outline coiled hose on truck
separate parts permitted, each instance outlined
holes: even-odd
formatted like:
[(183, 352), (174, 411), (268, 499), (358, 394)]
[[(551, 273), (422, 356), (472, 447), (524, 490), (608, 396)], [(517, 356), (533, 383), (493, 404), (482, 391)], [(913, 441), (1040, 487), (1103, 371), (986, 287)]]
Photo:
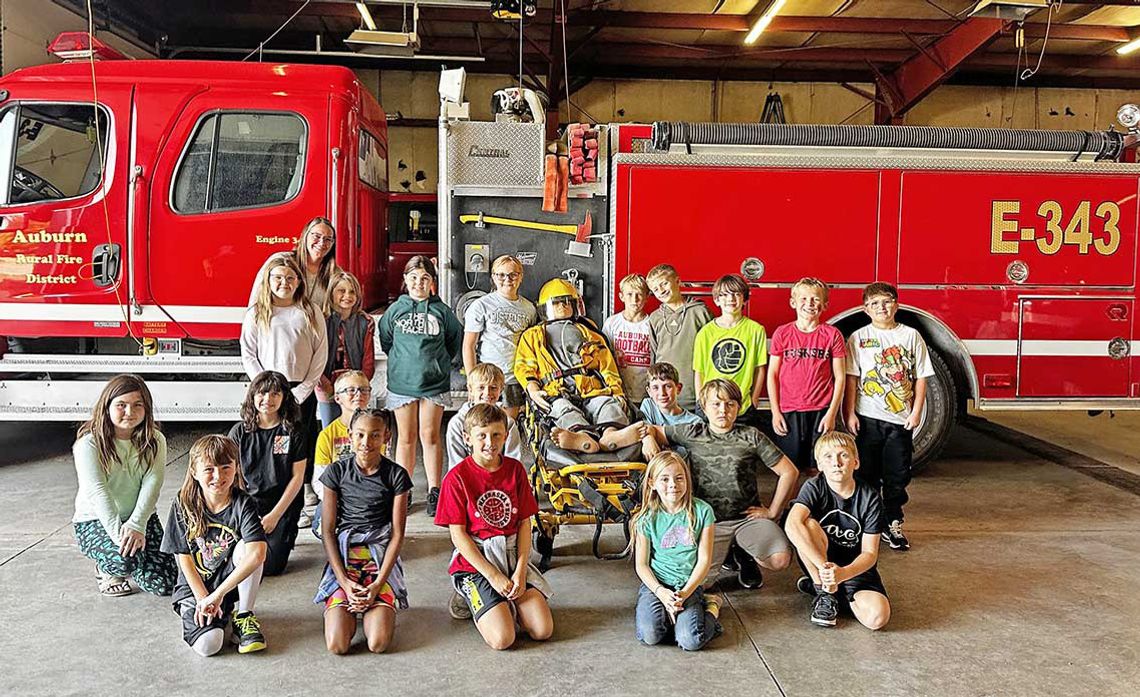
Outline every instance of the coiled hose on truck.
[(1118, 159), (1123, 146), (1123, 134), (1116, 132), (1020, 130), (1016, 129), (878, 125), (797, 125), (752, 123), (744, 124), (658, 121), (653, 123), (652, 144), (656, 150), (667, 150), (673, 145), (746, 145), (848, 147), (954, 149), (1062, 152), (1074, 154), (1074, 161), (1083, 153), (1096, 153), (1096, 160)]

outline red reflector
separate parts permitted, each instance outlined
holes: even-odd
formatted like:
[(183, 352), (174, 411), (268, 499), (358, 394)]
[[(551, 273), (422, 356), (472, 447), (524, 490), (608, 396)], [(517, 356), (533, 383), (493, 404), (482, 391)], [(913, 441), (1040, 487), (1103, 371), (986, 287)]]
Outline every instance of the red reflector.
[(1007, 374), (985, 374), (983, 377), (983, 384), (985, 387), (1000, 388), (1005, 388), (1012, 387), (1013, 383), (1013, 379), (1011, 375)]
[(98, 60), (126, 60), (126, 56), (98, 39), (90, 37), (86, 32), (63, 32), (57, 36), (48, 47), (48, 52), (64, 61), (79, 60), (87, 60), (93, 56)]

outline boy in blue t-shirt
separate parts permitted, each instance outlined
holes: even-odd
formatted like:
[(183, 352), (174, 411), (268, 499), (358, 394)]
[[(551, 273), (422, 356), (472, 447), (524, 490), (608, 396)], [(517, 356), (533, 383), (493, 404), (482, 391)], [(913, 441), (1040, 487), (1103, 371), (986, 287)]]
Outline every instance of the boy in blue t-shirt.
[[(639, 409), (647, 424), (657, 426), (673, 426), (701, 422), (700, 417), (680, 406), (678, 402), (683, 386), (680, 381), (677, 369), (671, 363), (659, 362), (651, 365), (647, 371), (648, 380), (647, 384), (649, 396), (642, 400)], [(647, 460), (660, 448), (654, 447), (650, 448), (646, 447), (645, 440), (654, 438), (651, 433), (643, 442), (643, 453)], [(681, 446), (674, 446), (673, 450), (688, 460), (687, 450)]]

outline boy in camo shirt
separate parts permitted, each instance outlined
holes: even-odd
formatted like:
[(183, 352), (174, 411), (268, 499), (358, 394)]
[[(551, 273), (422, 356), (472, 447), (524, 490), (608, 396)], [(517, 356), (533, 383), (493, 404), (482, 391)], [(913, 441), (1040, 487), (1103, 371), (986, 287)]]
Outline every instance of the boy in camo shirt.
[[(659, 447), (669, 444), (683, 446), (689, 451), (695, 484), (695, 494), (713, 507), (716, 517), (713, 562), (724, 561), (725, 568), (737, 570), (739, 583), (746, 588), (760, 588), (763, 583), (761, 567), (775, 572), (786, 568), (792, 560), (792, 547), (778, 522), (791, 496), (798, 474), (792, 462), (757, 428), (736, 423), (743, 397), (740, 388), (733, 382), (723, 379), (713, 379), (704, 384), (699, 393), (699, 400), (709, 422), (650, 428)], [(759, 496), (758, 481), (763, 470), (771, 470), (779, 478), (769, 506), (763, 506)]]

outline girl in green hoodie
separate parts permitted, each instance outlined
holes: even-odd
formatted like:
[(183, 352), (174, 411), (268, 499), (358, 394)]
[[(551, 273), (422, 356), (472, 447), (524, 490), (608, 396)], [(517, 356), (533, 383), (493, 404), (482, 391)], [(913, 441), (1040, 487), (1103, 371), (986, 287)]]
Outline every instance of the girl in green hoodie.
[(413, 256), (404, 268), (404, 284), (407, 292), (388, 308), (378, 324), (381, 345), (387, 356), (387, 383), (389, 392), (386, 407), (395, 413), (398, 426), (396, 460), (411, 476), (414, 471), (417, 435), (422, 446), (428, 483), (427, 514), (433, 518), (438, 501), (443, 459), (442, 441), (440, 435), (443, 412), (449, 402), (451, 363), (462, 349), (463, 329), (452, 310), (435, 294), (436, 268), (427, 256)]

